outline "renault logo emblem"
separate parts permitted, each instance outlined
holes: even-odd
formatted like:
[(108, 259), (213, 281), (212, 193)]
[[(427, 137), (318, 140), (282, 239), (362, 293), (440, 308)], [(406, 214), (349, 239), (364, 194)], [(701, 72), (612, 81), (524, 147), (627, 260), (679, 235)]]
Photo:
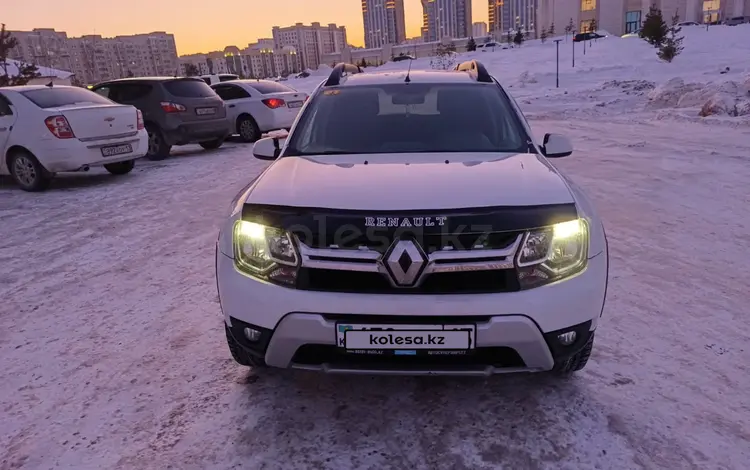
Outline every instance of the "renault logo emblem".
[(397, 240), (385, 254), (383, 263), (394, 284), (400, 287), (412, 287), (415, 285), (427, 264), (427, 260), (423, 251), (415, 241), (407, 240)]

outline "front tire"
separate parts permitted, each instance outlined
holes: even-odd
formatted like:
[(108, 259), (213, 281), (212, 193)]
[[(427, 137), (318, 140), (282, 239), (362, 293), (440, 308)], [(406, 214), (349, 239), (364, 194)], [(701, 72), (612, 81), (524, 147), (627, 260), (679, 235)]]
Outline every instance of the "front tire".
[(217, 149), (223, 145), (224, 141), (224, 139), (217, 139), (212, 141), (200, 142), (199, 144), (201, 147), (207, 150), (212, 150)]
[(169, 157), (171, 149), (171, 147), (166, 141), (161, 131), (158, 127), (151, 125), (146, 127), (148, 135), (148, 152), (146, 156), (150, 161), (158, 161), (163, 160)]
[(115, 163), (105, 164), (104, 167), (108, 172), (114, 175), (124, 175), (130, 173), (134, 169), (135, 163), (134, 159), (127, 161), (119, 162)]
[(241, 345), (235, 340), (226, 324), (225, 326), (225, 330), (228, 346), (233, 359), (240, 365), (245, 366), (249, 366), (255, 368), (263, 368), (267, 367), (264, 360), (253, 356), (247, 353)]
[(555, 364), (553, 371), (555, 374), (563, 376), (568, 376), (574, 373), (581, 370), (586, 366), (592, 352), (594, 339), (594, 334), (592, 334), (585, 346), (578, 352), (569, 358)]
[(26, 151), (15, 151), (10, 157), (8, 161), (8, 168), (11, 175), (15, 182), (22, 190), (30, 192), (40, 192), (46, 190), (49, 186), (53, 175), (47, 171), (31, 153)]

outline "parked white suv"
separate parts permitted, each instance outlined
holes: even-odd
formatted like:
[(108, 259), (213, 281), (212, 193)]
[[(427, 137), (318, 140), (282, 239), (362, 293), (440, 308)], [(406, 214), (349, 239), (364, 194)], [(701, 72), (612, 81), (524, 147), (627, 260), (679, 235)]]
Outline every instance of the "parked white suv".
[(311, 95), (286, 139), (264, 138), (254, 144), (255, 157), (275, 161), (237, 196), (218, 237), (216, 253), (217, 282), (229, 348), (236, 362), (245, 365), (318, 370), (328, 372), (482, 375), (524, 371), (574, 372), (586, 366), (606, 297), (608, 274), (607, 241), (602, 223), (585, 194), (547, 160), (571, 155), (573, 147), (564, 136), (549, 134), (537, 142), (518, 105), (478, 61), (461, 63), (455, 71), (364, 73), (357, 66), (341, 63)]
[(148, 137), (141, 112), (133, 106), (118, 104), (87, 89), (68, 86), (29, 85), (0, 88), (0, 171), (0, 175), (10, 175), (21, 188), (28, 191), (40, 191), (47, 188), (53, 176), (58, 172), (87, 171), (92, 167), (102, 166), (112, 174), (120, 175), (132, 172), (135, 160), (144, 156), (148, 150)]

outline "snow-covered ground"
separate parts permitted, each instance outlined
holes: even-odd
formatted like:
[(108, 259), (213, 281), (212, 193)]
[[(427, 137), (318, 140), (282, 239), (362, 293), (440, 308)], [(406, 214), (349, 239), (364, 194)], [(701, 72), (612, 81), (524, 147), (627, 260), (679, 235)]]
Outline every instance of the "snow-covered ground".
[[(557, 164), (590, 191), (606, 223), (613, 262), (609, 298), (590, 365), (573, 380), (559, 381), (543, 376), (498, 377), (487, 380), (430, 378), (335, 377), (283, 371), (255, 375), (232, 363), (223, 336), (214, 278), (214, 245), (219, 221), (227, 214), (231, 197), (267, 164), (252, 158), (250, 146), (231, 143), (213, 153), (186, 146), (165, 162), (141, 162), (132, 175), (116, 178), (99, 172), (61, 177), (49, 192), (34, 195), (16, 190), (6, 178), (0, 184), (0, 469), (373, 469), (747, 469), (750, 458), (750, 288), (745, 273), (750, 262), (750, 128), (742, 116), (697, 117), (701, 105), (677, 109), (668, 99), (649, 102), (647, 91), (679, 76), (687, 83), (745, 82), (750, 66), (750, 26), (689, 30), (684, 53), (671, 64), (658, 63), (654, 50), (634, 39), (606, 38), (579, 54), (574, 72), (568, 65), (570, 43), (561, 43), (561, 88), (554, 89), (554, 43), (475, 55), (508, 84), (539, 134), (550, 131), (568, 134), (577, 151)], [(289, 82), (308, 91), (319, 77)]]

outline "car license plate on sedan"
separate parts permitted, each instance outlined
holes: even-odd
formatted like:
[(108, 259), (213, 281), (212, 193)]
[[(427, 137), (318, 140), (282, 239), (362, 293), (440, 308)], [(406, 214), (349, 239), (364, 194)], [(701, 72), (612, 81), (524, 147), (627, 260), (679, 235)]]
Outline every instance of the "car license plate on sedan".
[(288, 108), (301, 108), (303, 105), (303, 101), (291, 101), (287, 103)]
[(433, 351), (467, 351), (475, 348), (475, 325), (410, 325), (404, 324), (374, 325), (350, 324), (338, 323), (337, 328), (337, 346), (350, 352), (365, 353), (370, 352), (387, 351), (396, 355), (416, 355), (419, 351), (423, 353)]
[(212, 115), (216, 113), (216, 109), (214, 108), (196, 108), (196, 114), (199, 115)]
[(131, 144), (121, 144), (121, 145), (102, 147), (101, 150), (103, 157), (110, 157), (129, 153), (133, 153), (133, 149)]

